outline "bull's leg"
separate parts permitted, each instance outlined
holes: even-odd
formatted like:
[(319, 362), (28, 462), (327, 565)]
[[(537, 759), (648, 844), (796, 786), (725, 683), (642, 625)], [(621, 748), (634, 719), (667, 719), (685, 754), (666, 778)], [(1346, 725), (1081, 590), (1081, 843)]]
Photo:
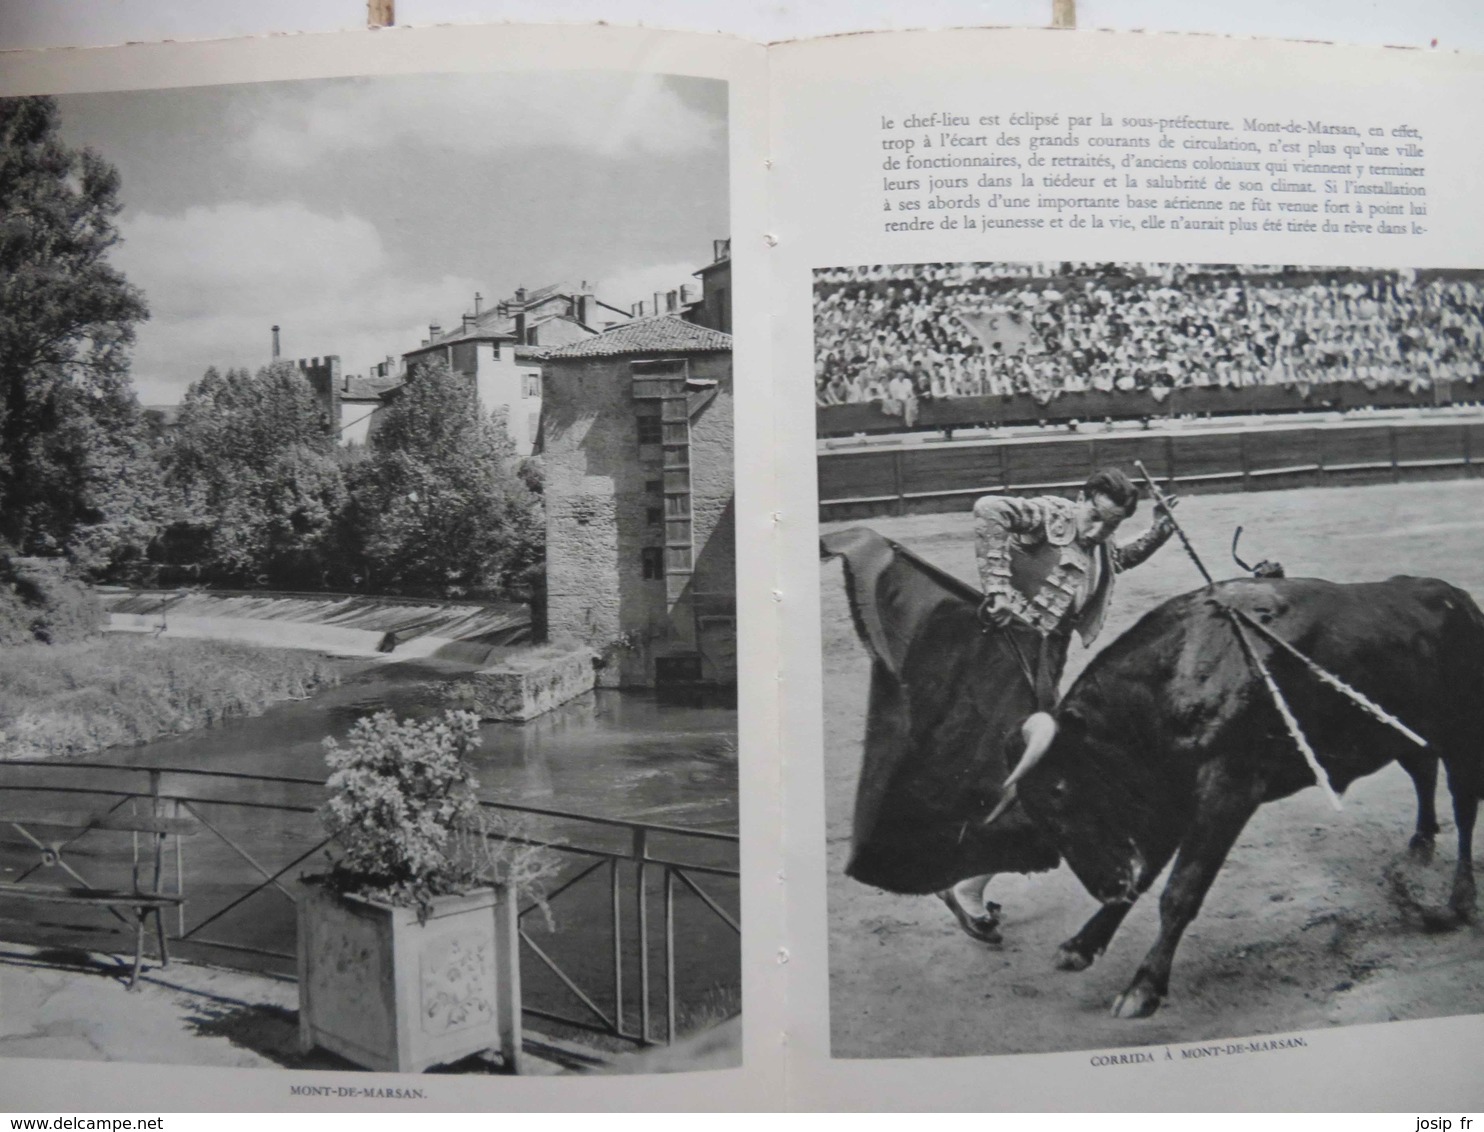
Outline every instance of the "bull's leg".
[(1144, 893), (1162, 871), (1171, 853), (1158, 853), (1144, 869), (1134, 898), (1126, 901), (1105, 904), (1095, 913), (1075, 936), (1061, 944), (1058, 950), (1056, 965), (1061, 970), (1080, 971), (1090, 966), (1095, 959), (1105, 951), (1113, 936), (1132, 907), (1134, 901)]
[(1450, 785), (1458, 837), (1458, 852), (1456, 869), (1449, 902), (1450, 908), (1460, 922), (1473, 922), (1476, 915), (1476, 892), (1472, 861), (1472, 842), (1479, 801), (1477, 789), (1473, 784), (1454, 781), (1450, 774)]
[(1424, 927), (1431, 931), (1450, 931), (1476, 919), (1476, 892), (1472, 858), (1472, 843), (1479, 801), (1479, 787), (1467, 774), (1455, 772), (1455, 765), (1448, 766), (1448, 779), (1453, 805), (1458, 841), (1457, 861), (1450, 896), (1446, 908), (1424, 907), (1420, 909)]
[(1241, 783), (1221, 775), (1199, 788), (1196, 817), (1181, 845), (1169, 879), (1160, 899), (1161, 927), (1155, 943), (1145, 957), (1127, 989), (1113, 1002), (1112, 1013), (1119, 1018), (1147, 1017), (1156, 1011), (1167, 992), (1173, 957), (1185, 929), (1195, 917), (1208, 890), (1240, 832), (1255, 811), (1262, 794), (1261, 783)]
[(1056, 963), (1058, 969), (1069, 971), (1081, 971), (1090, 966), (1097, 956), (1101, 955), (1132, 906), (1132, 901), (1104, 904), (1087, 922), (1075, 936), (1062, 943), (1058, 949)]
[(1436, 817), (1435, 796), (1438, 764), (1435, 758), (1421, 758), (1414, 764), (1404, 766), (1412, 779), (1417, 800), (1417, 813), (1415, 831), (1409, 843), (1409, 853), (1414, 860), (1426, 865), (1432, 861), (1434, 852), (1434, 839), (1440, 828)]

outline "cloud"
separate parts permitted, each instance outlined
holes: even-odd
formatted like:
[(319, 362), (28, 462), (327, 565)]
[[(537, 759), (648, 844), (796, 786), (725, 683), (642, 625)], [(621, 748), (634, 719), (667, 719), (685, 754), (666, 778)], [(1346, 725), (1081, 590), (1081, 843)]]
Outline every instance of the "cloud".
[(359, 216), (319, 214), (295, 202), (264, 205), (230, 202), (212, 207), (194, 207), (177, 216), (138, 214), (121, 221), (125, 241), (113, 260), (147, 295), (153, 316), (139, 328), (132, 369), (141, 400), (146, 404), (175, 402), (208, 366), (257, 368), (271, 359), (271, 325), (280, 324), (285, 357), (340, 355), (345, 373), (361, 372), (388, 354), (400, 355), (427, 335), (427, 321), (448, 318), (468, 305), (478, 281), (452, 276), (411, 282), (391, 269), (377, 228)]
[(303, 166), (336, 153), (399, 147), (415, 142), (474, 155), (544, 147), (571, 148), (599, 156), (680, 154), (712, 146), (721, 136), (722, 124), (684, 102), (662, 76), (550, 72), (489, 75), (435, 75), (264, 85), (238, 107), (240, 148), (250, 161), (285, 167)]

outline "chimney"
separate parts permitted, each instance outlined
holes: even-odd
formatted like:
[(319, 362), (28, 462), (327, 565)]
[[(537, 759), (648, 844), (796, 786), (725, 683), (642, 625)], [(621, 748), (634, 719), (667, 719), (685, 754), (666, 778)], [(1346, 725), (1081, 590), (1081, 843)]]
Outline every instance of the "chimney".
[(429, 328), (429, 342), (436, 342), (441, 335), (441, 327), (439, 323), (435, 321), (430, 323)]
[(280, 357), (280, 327), (276, 324), (272, 326), (272, 360), (276, 362)]
[(591, 319), (595, 313), (595, 296), (588, 282), (584, 280), (581, 285), (576, 304), (577, 308), (576, 315), (577, 320), (585, 325), (592, 326)]
[(479, 291), (474, 293), (474, 313), (476, 320), (482, 312), (482, 295)]
[(525, 304), (527, 297), (527, 288), (519, 287), (514, 290), (514, 304), (513, 315), (515, 324), (514, 328), (517, 344), (523, 345), (527, 344), (527, 320)]
[(394, 355), (387, 355), (385, 359), (385, 368), (381, 376), (388, 378), (396, 376), (396, 361)]
[(475, 319), (474, 315), (466, 313), (462, 317), (462, 332), (467, 335), (471, 332)]
[(659, 315), (662, 310), (662, 292), (655, 292), (653, 296), (652, 314)]
[(673, 290), (666, 293), (666, 312), (671, 313), (676, 312), (678, 305), (678, 292)]

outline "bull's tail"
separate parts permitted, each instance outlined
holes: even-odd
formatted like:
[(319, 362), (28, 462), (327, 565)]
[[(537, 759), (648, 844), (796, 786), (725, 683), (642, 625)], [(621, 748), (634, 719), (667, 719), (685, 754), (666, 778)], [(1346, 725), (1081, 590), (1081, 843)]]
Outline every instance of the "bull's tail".
[[(1470, 661), (1470, 681), (1478, 698), (1473, 703), (1484, 703), (1484, 613), (1469, 593), (1455, 586), (1451, 587), (1459, 608), (1469, 624), (1472, 647), (1469, 653)], [(1481, 726), (1480, 733), (1476, 737), (1479, 746), (1474, 753), (1477, 761), (1475, 765), (1480, 768), (1475, 778), (1475, 793), (1477, 798), (1484, 799), (1484, 726)]]
[(1467, 761), (1465, 766), (1450, 770), (1450, 789), (1467, 789), (1465, 783), (1472, 782), (1474, 796), (1484, 800), (1484, 612), (1469, 592), (1449, 583), (1436, 580), (1428, 580), (1436, 589), (1428, 593), (1426, 599), (1443, 618), (1445, 626), (1444, 647), (1459, 682), (1452, 697), (1458, 705), (1458, 712), (1468, 720), (1465, 742), (1470, 749), (1461, 753)]

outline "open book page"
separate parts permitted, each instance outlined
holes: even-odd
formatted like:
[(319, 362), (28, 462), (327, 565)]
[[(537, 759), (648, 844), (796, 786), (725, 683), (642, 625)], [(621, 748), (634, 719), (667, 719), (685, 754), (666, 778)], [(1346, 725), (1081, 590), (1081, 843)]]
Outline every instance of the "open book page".
[[(762, 244), (765, 136), (765, 49), (728, 38), (611, 29), (491, 27), (371, 33), (12, 55), (0, 80), (6, 166), (4, 560), (0, 874), (0, 1089), (10, 1110), (742, 1108), (781, 1094), (780, 891), (775, 686), (770, 450)], [(63, 232), (67, 199), (86, 221)]]
[(1468, 852), (1480, 783), (1476, 692), (1482, 641), (1478, 461), (1484, 242), (1472, 199), (1484, 165), (1471, 120), (1484, 86), (1478, 59), (1391, 50), (1142, 35), (970, 31), (843, 38), (777, 47), (770, 54), (778, 456), (787, 483), (783, 732), (788, 736), (791, 1099), (797, 1107), (1361, 1108), (1480, 1105), (1481, 963)]

